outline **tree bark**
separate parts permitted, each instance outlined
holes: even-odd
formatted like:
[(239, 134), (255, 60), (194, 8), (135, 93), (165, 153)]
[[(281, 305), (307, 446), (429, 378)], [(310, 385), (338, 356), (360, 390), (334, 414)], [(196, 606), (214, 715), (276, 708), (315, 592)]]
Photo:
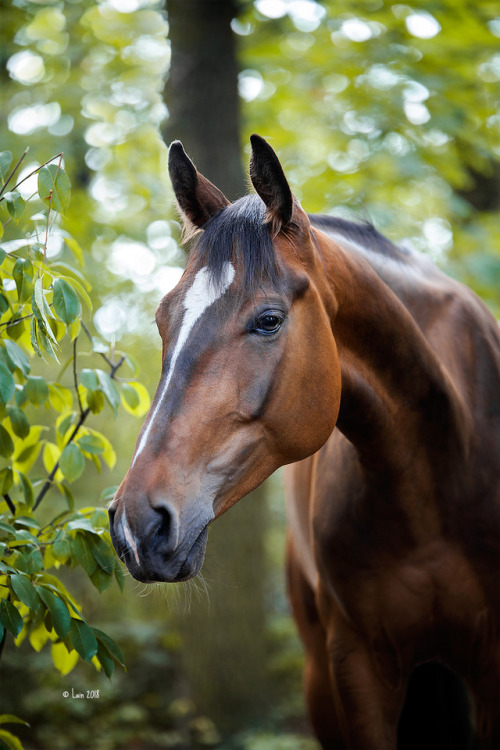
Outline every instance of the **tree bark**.
[(238, 10), (236, 0), (167, 0), (167, 7), (171, 48), (171, 67), (165, 90), (165, 100), (170, 113), (163, 134), (167, 143), (179, 138), (199, 170), (232, 200), (243, 195), (246, 191), (240, 153), (240, 118), (237, 79), (238, 72), (235, 45), (235, 37), (230, 25)]

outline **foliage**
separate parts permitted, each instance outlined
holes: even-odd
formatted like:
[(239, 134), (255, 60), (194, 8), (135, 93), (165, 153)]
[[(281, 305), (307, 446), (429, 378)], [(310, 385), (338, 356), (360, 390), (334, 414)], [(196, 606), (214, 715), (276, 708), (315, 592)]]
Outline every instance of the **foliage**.
[(270, 137), (281, 156), (294, 191), (310, 212), (346, 213), (348, 209), (359, 218), (369, 220), (396, 241), (407, 240), (474, 288), (495, 311), (500, 312), (500, 224), (497, 217), (500, 206), (500, 60), (498, 49), (500, 22), (496, 3), (442, 0), (431, 5), (421, 0), (410, 5), (375, 3), (370, 0), (327, 0), (296, 3), (289, 0), (258, 0), (253, 4), (243, 4), (245, 11), (233, 25), (240, 41), (242, 65), (240, 88), (244, 104), (245, 130)]
[[(26, 639), (37, 653), (49, 642), (53, 664), (63, 676), (71, 672), (80, 657), (111, 677), (116, 663), (125, 666), (121, 649), (107, 634), (86, 622), (80, 605), (64, 584), (59, 569), (82, 567), (95, 588), (103, 592), (114, 580), (123, 589), (123, 572), (111, 546), (106, 511), (98, 506), (77, 510), (71, 487), (93, 464), (99, 473), (103, 463), (112, 468), (117, 457), (107, 436), (87, 425), (88, 417), (108, 407), (115, 416), (121, 404), (130, 412), (142, 416), (150, 405), (146, 389), (132, 377), (120, 380), (117, 373), (128, 364), (126, 356), (112, 351), (90, 335), (83, 319), (83, 307), (91, 308), (88, 283), (82, 272), (83, 252), (75, 239), (61, 228), (61, 220), (69, 205), (71, 188), (61, 154), (37, 169), (37, 189), (31, 200), (25, 202), (18, 191), (19, 183), (8, 192), (22, 159), (12, 169), (10, 152), (1, 152), (0, 157), (2, 176), (2, 228), (23, 221), (25, 209), (36, 230), (21, 238), (5, 242), (0, 251), (2, 289), (0, 293), (0, 455), (4, 464), (0, 471), (0, 635), (3, 648), (8, 631), (18, 646)], [(83, 331), (88, 335), (93, 352), (104, 361), (106, 370), (97, 367), (78, 369), (78, 343)], [(49, 237), (57, 227), (74, 261), (51, 261), (47, 256)], [(62, 497), (56, 512), (48, 514), (40, 506), (49, 491), (57, 489)], [(50, 360), (59, 362), (69, 341), (73, 350), (56, 379), (51, 376)], [(63, 382), (63, 376), (71, 370), (73, 389)], [(4, 741), (14, 747), (15, 741), (2, 733)]]

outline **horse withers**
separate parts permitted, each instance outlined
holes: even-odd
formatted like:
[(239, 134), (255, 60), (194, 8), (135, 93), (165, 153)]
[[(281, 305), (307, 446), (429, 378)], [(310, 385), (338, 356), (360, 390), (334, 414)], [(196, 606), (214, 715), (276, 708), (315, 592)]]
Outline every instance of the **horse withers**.
[(183, 581), (196, 575), (202, 566), (209, 524), (281, 466), (285, 465), (288, 524), (287, 570), (292, 607), (306, 649), (305, 692), (313, 727), (322, 747), (358, 750), (394, 750), (398, 745), (398, 727), (412, 673), (422, 665), (443, 664), (466, 685), (472, 704), (477, 748), (500, 748), (498, 561), (499, 554), (500, 342), (498, 325), (479, 299), (468, 289), (444, 275), (426, 257), (396, 247), (372, 227), (326, 216), (307, 216), (291, 192), (276, 154), (262, 138), (252, 135), (251, 179), (256, 192), (232, 203), (194, 167), (178, 141), (169, 148), (169, 171), (187, 233), (199, 233), (180, 283), (159, 302), (156, 319), (163, 346), (161, 378), (151, 409), (140, 433), (132, 463), (110, 507), (111, 532), (116, 549), (134, 577), (142, 581)]

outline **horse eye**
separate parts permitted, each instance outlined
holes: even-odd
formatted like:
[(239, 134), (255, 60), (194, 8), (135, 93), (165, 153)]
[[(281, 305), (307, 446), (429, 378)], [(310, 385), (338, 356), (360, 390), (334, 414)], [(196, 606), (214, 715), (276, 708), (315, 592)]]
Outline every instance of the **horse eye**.
[(280, 328), (283, 322), (283, 318), (275, 314), (269, 314), (269, 313), (260, 317), (256, 322), (255, 326), (253, 330), (257, 333), (262, 334), (272, 334), (277, 332)]

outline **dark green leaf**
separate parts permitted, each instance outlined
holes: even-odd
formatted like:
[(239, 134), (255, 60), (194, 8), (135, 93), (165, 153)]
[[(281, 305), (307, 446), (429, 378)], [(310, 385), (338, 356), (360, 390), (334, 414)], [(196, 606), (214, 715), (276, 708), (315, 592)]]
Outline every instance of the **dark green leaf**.
[(7, 414), (10, 419), (13, 431), (19, 437), (24, 439), (28, 436), (30, 429), (29, 421), (23, 411), (18, 406), (9, 406), (7, 409)]
[(28, 562), (26, 570), (27, 574), (35, 574), (41, 572), (43, 568), (44, 564), (42, 553), (39, 549), (35, 549), (28, 555)]
[(1, 599), (0, 602), (0, 620), (6, 629), (16, 637), (18, 636), (23, 626), (23, 619), (15, 606), (9, 600)]
[(13, 397), (15, 390), (15, 383), (12, 374), (6, 365), (2, 362), (0, 362), (0, 403), (5, 405)]
[(12, 439), (10, 435), (4, 427), (0, 424), (0, 455), (7, 458), (13, 454), (14, 450), (14, 445)]
[(4, 198), (7, 204), (7, 207), (10, 214), (16, 221), (20, 219), (24, 210), (25, 202), (21, 195), (16, 191), (4, 193)]
[(53, 299), (54, 309), (57, 315), (68, 325), (72, 323), (81, 312), (81, 307), (77, 296), (72, 287), (63, 279), (55, 279), (53, 286)]
[(19, 258), (14, 265), (13, 274), (14, 281), (15, 281), (18, 294), (19, 302), (26, 302), (31, 296), (33, 292), (33, 266), (30, 260)]
[(111, 679), (114, 669), (114, 662), (109, 653), (103, 644), (98, 640), (98, 646), (97, 657), (107, 677)]
[[(8, 300), (4, 294), (0, 292), (0, 314), (4, 313), (9, 309), (9, 305)], [(0, 258), (3, 251), (3, 250), (0, 249)]]
[(0, 496), (2, 496), (9, 492), (12, 486), (13, 482), (13, 473), (11, 467), (5, 467), (0, 472)]
[(65, 638), (68, 634), (71, 620), (70, 614), (66, 605), (65, 602), (51, 591), (39, 585), (38, 592), (40, 597), (51, 613), (54, 630), (61, 638)]
[(114, 573), (115, 579), (119, 587), (122, 592), (124, 591), (125, 582), (125, 578), (121, 564), (117, 561), (115, 561), (115, 568)]
[(107, 634), (101, 630), (97, 628), (92, 628), (93, 633), (100, 643), (102, 643), (111, 655), (121, 666), (125, 666), (124, 656), (120, 648), (112, 638)]
[(85, 467), (85, 460), (83, 454), (76, 444), (72, 443), (66, 446), (61, 454), (59, 462), (59, 466), (62, 472), (68, 481), (73, 482), (81, 476)]
[(9, 171), (12, 161), (12, 153), (8, 150), (0, 152), (0, 184), (3, 186), (8, 175)]
[(2, 531), (10, 535), (11, 536), (16, 536), (16, 532), (13, 526), (9, 524), (2, 521), (0, 521), (0, 531)]
[(21, 348), (14, 342), (5, 338), (4, 342), (8, 356), (14, 367), (18, 368), (25, 376), (29, 374), (30, 370), (30, 364), (27, 356)]
[(34, 494), (33, 487), (31, 482), (22, 472), (18, 472), (18, 474), (24, 497), (25, 502), (30, 508), (33, 504), (34, 500)]
[(106, 543), (103, 538), (97, 535), (92, 535), (88, 537), (88, 543), (97, 562), (100, 566), (107, 574), (111, 575), (114, 568), (115, 558), (114, 553), (110, 547)]
[(41, 168), (38, 174), (38, 191), (41, 198), (50, 208), (63, 214), (69, 204), (71, 193), (71, 184), (67, 175), (61, 167), (55, 164), (52, 164)]
[(97, 562), (89, 545), (87, 537), (82, 533), (77, 533), (71, 542), (71, 546), (78, 562), (85, 571), (90, 577), (97, 571)]
[(93, 584), (98, 590), (98, 591), (102, 592), (107, 589), (110, 585), (112, 581), (112, 576), (100, 568), (99, 567), (91, 577), (90, 577)]
[(16, 595), (19, 599), (22, 602), (31, 609), (36, 610), (39, 605), (39, 598), (36, 589), (33, 585), (28, 577), (21, 574), (14, 575), (11, 575), (11, 586)]
[(87, 661), (90, 661), (94, 655), (96, 655), (98, 647), (96, 638), (90, 627), (84, 621), (71, 618), (69, 633), (73, 646), (80, 656)]

